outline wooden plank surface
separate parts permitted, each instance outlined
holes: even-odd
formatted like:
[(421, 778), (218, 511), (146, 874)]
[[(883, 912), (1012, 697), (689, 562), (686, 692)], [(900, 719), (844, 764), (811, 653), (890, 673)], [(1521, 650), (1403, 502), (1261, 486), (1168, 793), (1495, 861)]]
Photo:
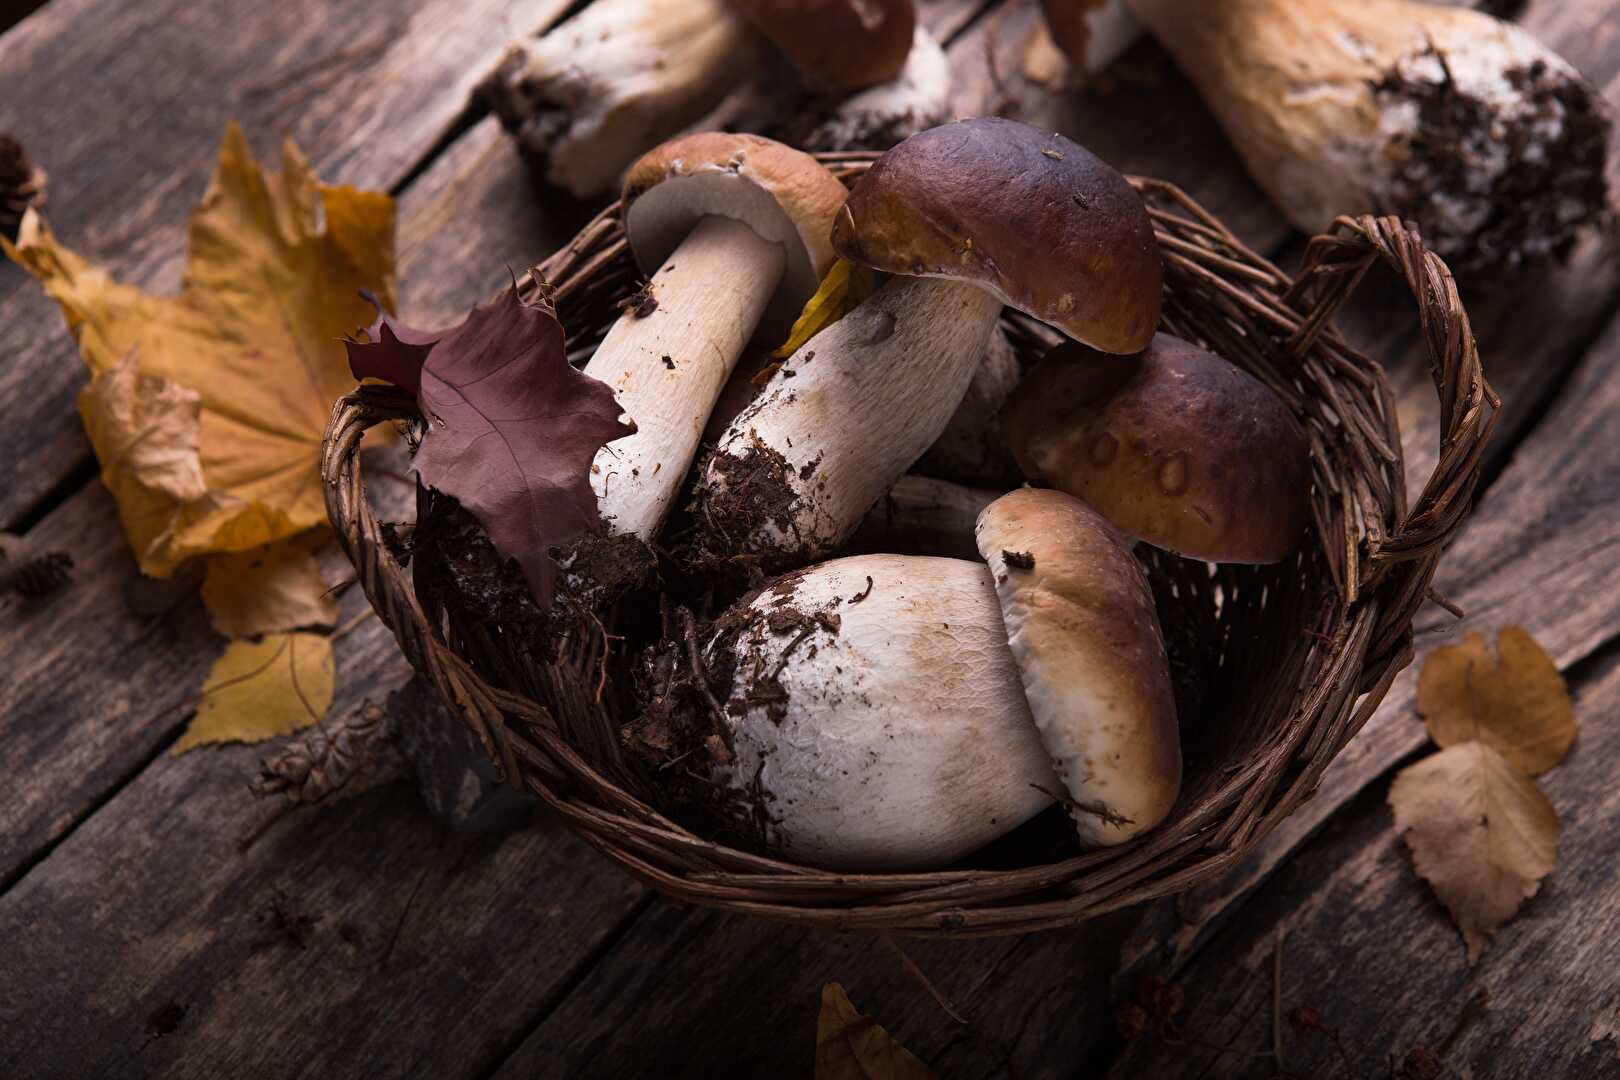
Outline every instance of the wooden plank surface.
[[(405, 179), (463, 113), (471, 86), (497, 60), (507, 40), (562, 13), (569, 0), (426, 0), (420, 3), (380, 0), (335, 4), (306, 0), (254, 4), (56, 0), (0, 37), (0, 130), (12, 131), (50, 173), (49, 213), (63, 241), (130, 282), (161, 290), (178, 288), (183, 261), (187, 210), (202, 193), (228, 119), (241, 119), (258, 153), (276, 162), (282, 133), (294, 136), (325, 180), (387, 189)], [(0, 400), (30, 402), (0, 432), (0, 528), (9, 528), (48, 494), (84, 473), (90, 454), (72, 403), (84, 378), (58, 310), (20, 269), (0, 262), (0, 356)]]
[[(173, 736), (179, 688), (196, 685), (212, 653), (194, 606), (151, 626), (126, 619), (107, 598), (129, 577), (128, 559), (109, 547), (110, 503), (92, 487), (44, 519), (28, 539), (82, 545), (84, 594), (62, 610), (86, 619), (107, 666), (86, 672), (69, 620), (32, 621), (0, 645), (34, 665), (21, 694), (0, 687), (0, 707), (28, 702), (28, 791), (0, 814), (0, 830), (23, 841), (0, 849), (0, 882), (28, 871), (0, 902), (0, 934), (35, 939), (18, 952), (22, 986), (61, 985), (51, 1004), (0, 989), (0, 1032), (15, 1015), (30, 1023), (0, 1041), (0, 1075), (49, 1075), (12, 1066), (72, 1064), (74, 1075), (209, 1075), (266, 1062), (265, 1045), (284, 1051), (268, 1075), (374, 1075), (489, 1075), (553, 1075), (564, 1060), (584, 1075), (681, 1074), (713, 1061), (801, 1074), (821, 979), (842, 978), (858, 1002), (952, 1075), (1073, 1075), (1089, 1044), (1100, 981), (1081, 973), (1100, 947), (1089, 930), (996, 942), (905, 947), (974, 1021), (966, 1030), (953, 1025), (884, 947), (863, 938), (830, 938), (751, 921), (659, 906), (642, 915), (646, 894), (572, 841), (543, 831), (499, 843), (438, 837), (399, 788), (308, 817), (241, 857), (225, 849), (222, 827), (247, 805), (239, 786), (256, 751), (153, 758)], [(401, 238), (406, 313), (426, 322), (452, 318), (566, 233), (573, 221), (541, 202), (491, 122), (469, 130), (406, 192)], [(1289, 234), (1234, 166), (1232, 155), (1176, 75), (1108, 105), (1017, 88), (1018, 115), (1111, 147), (1120, 166), (1180, 179), (1262, 250), (1274, 250)], [(179, 239), (142, 236), (153, 220), (177, 223), (194, 194), (170, 165), (137, 157), (126, 168), (169, 184), (145, 195), (146, 226), (119, 225), (117, 192), (103, 192), (106, 217), (76, 241), (155, 282), (175, 280)], [(1613, 284), (1582, 265), (1564, 286), (1550, 287), (1559, 334), (1502, 339), (1524, 355), (1523, 386), (1544, 391), (1561, 379), (1612, 305)], [(368, 155), (400, 149), (398, 138), (372, 126), (373, 116), (308, 120), (331, 139), (302, 139), (317, 161), (392, 183), (408, 172)], [(409, 917), (383, 971), (350, 932), (387, 921), (417, 884), (435, 924), (420, 940), (416, 975), (395, 973), (414, 938)], [(246, 945), (228, 932), (255, 926), (288, 881), (316, 924), (304, 947)], [(959, 71), (1014, 50), (1021, 10), (980, 20), (951, 51)], [(1559, 25), (1605, 64), (1620, 55), (1589, 5), (1573, 5)], [(393, 648), (372, 622), (341, 645), (345, 664), (380, 664)], [(227, 110), (213, 126), (185, 127), (198, 191)], [(100, 865), (116, 866), (126, 901), (71, 912), (75, 899), (100, 894)], [(145, 1020), (170, 1000), (188, 1009), (177, 1031), (146, 1046)], [(59, 1062), (24, 1048), (70, 1031), (87, 1045)], [(0, 272), (0, 348), (10, 348), (5, 317), (17, 300), (14, 270)], [(68, 969), (107, 954), (121, 958), (117, 977)], [(1593, 604), (1585, 614), (1598, 637), (1610, 613)], [(58, 316), (38, 326), (62, 354)], [(1389, 767), (1377, 757), (1347, 796)], [(81, 186), (102, 183), (87, 149)], [(57, 410), (73, 434), (69, 385)], [(64, 3), (50, 10), (83, 17), (89, 5)], [(144, 689), (119, 713), (118, 690)], [(1602, 547), (1575, 559), (1601, 569)], [(86, 1012), (71, 1030), (52, 1014)], [(196, 866), (162, 855), (193, 848)], [(1549, 18), (1550, 3), (1535, 3), (1529, 18)], [(11, 761), (10, 731), (0, 731), (0, 751)], [(1265, 875), (1227, 898), (1228, 911)], [(330, 969), (353, 959), (353, 979)], [(449, 911), (471, 915), (441, 926)]]

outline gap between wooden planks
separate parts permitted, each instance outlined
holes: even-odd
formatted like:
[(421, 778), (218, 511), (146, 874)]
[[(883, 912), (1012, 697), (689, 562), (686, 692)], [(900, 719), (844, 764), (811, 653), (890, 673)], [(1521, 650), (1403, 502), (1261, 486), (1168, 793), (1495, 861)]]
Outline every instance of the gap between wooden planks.
[[(486, 177), (485, 168), (492, 168), (496, 182), (492, 186), (500, 193), (492, 195), (478, 185), (465, 183), (465, 178), (455, 179), (458, 172), (429, 171), (421, 184), (412, 186), (411, 193), (433, 191), (436, 182), (443, 197), (431, 211), (408, 209), (408, 213), (420, 213), (443, 216), (437, 219), (447, 226), (459, 215), (477, 209), (492, 215), (491, 220), (498, 220), (501, 214), (511, 215), (511, 197), (523, 198), (526, 193), (525, 187), (514, 171), (503, 167), (510, 165), (498, 136), (486, 126), (452, 148), (451, 158), (461, 155), (461, 163), (474, 170), (473, 177)], [(440, 236), (456, 231), (446, 227), (436, 230), (431, 238), (407, 257), (414, 265), (435, 267), (435, 274), (447, 266), (474, 265), (480, 273), (486, 266), (477, 264), (478, 253), (496, 250), (502, 238), (478, 236), (476, 232), (456, 238)], [(514, 262), (519, 265), (533, 254), (532, 239), (506, 236), (506, 248), (515, 249)], [(1029, 980), (1027, 984), (1032, 990), (1041, 987), (1040, 975), (1047, 973), (1044, 964), (1035, 963), (1032, 968), (1020, 966)], [(1197, 156), (1189, 154), (1172, 166), (1196, 174)], [(465, 298), (482, 295), (488, 285), (467, 288), (460, 301), (445, 301), (446, 305), (465, 303)], [(1217, 135), (1207, 140), (1218, 150), (1225, 150)], [(1262, 205), (1255, 212), (1255, 220), (1262, 220), (1268, 212)], [(1188, 184), (1202, 199), (1206, 195), (1197, 184)], [(784, 932), (778, 928), (764, 927), (761, 932), (767, 934)], [(462, 200), (474, 199), (474, 207), (462, 206)], [(1229, 181), (1234, 174), (1227, 170), (1219, 175)], [(1240, 178), (1233, 186), (1240, 189), (1248, 183)], [(484, 276), (492, 283), (499, 275), (493, 272)], [(1034, 950), (1039, 957), (1049, 951), (1043, 948)], [(481, 205), (483, 199), (492, 200), (488, 206)], [(455, 314), (453, 310), (444, 310), (443, 315)], [(707, 947), (715, 947), (715, 941), (708, 941)], [(434, 302), (431, 298), (425, 301), (431, 307)], [(423, 206), (418, 202), (407, 206)]]

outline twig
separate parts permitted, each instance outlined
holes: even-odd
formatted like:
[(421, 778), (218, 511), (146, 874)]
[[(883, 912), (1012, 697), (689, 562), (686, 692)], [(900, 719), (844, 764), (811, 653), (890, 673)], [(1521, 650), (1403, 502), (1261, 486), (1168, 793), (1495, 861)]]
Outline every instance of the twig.
[(950, 1018), (958, 1024), (969, 1027), (969, 1021), (957, 1010), (946, 996), (930, 981), (926, 975), (910, 956), (903, 950), (890, 934), (884, 933), (878, 937), (896, 954), (905, 968), (922, 986)]
[(735, 745), (724, 716), (724, 712), (712, 691), (697, 642), (695, 622), (690, 611), (683, 608), (680, 613), (684, 643), (692, 674), (712, 712), (716, 733), (729, 753), (735, 756)]

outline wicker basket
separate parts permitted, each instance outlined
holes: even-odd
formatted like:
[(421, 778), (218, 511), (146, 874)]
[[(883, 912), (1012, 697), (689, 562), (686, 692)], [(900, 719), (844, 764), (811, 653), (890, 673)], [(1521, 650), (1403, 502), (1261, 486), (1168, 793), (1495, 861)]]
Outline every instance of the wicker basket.
[[(1292, 282), (1172, 185), (1134, 178), (1149, 207), (1166, 266), (1165, 329), (1208, 346), (1270, 385), (1305, 423), (1314, 455), (1314, 541), (1291, 560), (1273, 566), (1208, 566), (1157, 553), (1145, 555), (1168, 623), (1194, 631), (1205, 671), (1198, 715), (1182, 716), (1188, 766), (1181, 800), (1165, 824), (1121, 848), (1032, 857), (1037, 865), (886, 874), (833, 872), (796, 865), (706, 839), (671, 820), (621, 775), (615, 736), (626, 708), (614, 693), (599, 696), (603, 642), (556, 666), (537, 668), (489, 628), (417, 596), (364, 498), (357, 449), (367, 427), (414, 416), (409, 400), (366, 388), (336, 403), (321, 460), (329, 515), (368, 596), (412, 663), (484, 742), (512, 782), (533, 792), (594, 847), (672, 899), (829, 928), (967, 936), (1006, 934), (1066, 926), (1117, 908), (1184, 890), (1233, 864), (1312, 793), (1327, 765), (1370, 716), (1412, 654), (1411, 626), (1444, 549), (1466, 520), (1496, 405), (1451, 275), (1411, 228), (1389, 218), (1342, 219), (1309, 245), (1304, 268)], [(1394, 402), (1379, 366), (1349, 347), (1330, 322), (1369, 268), (1382, 261), (1403, 277), (1415, 298), (1440, 403), (1439, 463), (1416, 501), (1409, 505)], [(574, 343), (596, 341), (638, 284), (613, 207), (518, 283), (531, 297), (544, 288)], [(872, 155), (824, 155), (846, 179), (864, 171)], [(1038, 331), (1020, 321), (1014, 340), (1038, 349)]]

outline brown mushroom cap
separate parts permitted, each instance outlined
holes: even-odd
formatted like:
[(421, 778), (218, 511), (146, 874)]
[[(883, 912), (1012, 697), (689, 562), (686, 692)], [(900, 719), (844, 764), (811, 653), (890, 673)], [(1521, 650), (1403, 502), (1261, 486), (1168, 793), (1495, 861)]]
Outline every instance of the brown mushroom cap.
[(910, 137), (885, 153), (855, 185), (834, 225), (832, 242), (839, 255), (891, 273), (950, 278), (976, 283), (1018, 309), (1102, 351), (1128, 353), (1145, 348), (1156, 329), (1162, 302), (1162, 263), (1145, 204), (1123, 176), (1088, 151), (1060, 135), (1002, 118), (982, 117), (946, 124)]
[(777, 46), (809, 78), (835, 90), (853, 91), (891, 80), (901, 73), (912, 45), (916, 19), (913, 0), (732, 0), (732, 6)]
[(1049, 352), (1024, 379), (1004, 412), (1009, 445), (1023, 473), (1086, 501), (1126, 533), (1178, 554), (1217, 562), (1265, 563), (1283, 560), (1297, 548), (1310, 521), (1311, 464), (1307, 436), (1281, 399), (1257, 379), (1200, 347), (1161, 332), (1141, 355), (1123, 360), (1068, 342)]
[(834, 218), (847, 192), (842, 183), (813, 157), (778, 142), (755, 135), (705, 132), (674, 138), (647, 152), (630, 167), (620, 201), (629, 245), (643, 273), (651, 277), (703, 216), (718, 215), (744, 222), (765, 240), (781, 243), (787, 256), (784, 277), (759, 329), (760, 337), (779, 341), (816, 290), (833, 257), (828, 235)]
[(994, 577), (1010, 647), (1020, 671), (1027, 702), (1048, 753), (1072, 800), (1070, 812), (1083, 841), (1096, 844), (1122, 843), (1164, 820), (1179, 794), (1182, 766), (1175, 703), (1153, 596), (1142, 567), (1129, 550), (1128, 541), (1092, 509), (1062, 492), (1025, 488), (1004, 495), (981, 512), (976, 529), (977, 544)]

